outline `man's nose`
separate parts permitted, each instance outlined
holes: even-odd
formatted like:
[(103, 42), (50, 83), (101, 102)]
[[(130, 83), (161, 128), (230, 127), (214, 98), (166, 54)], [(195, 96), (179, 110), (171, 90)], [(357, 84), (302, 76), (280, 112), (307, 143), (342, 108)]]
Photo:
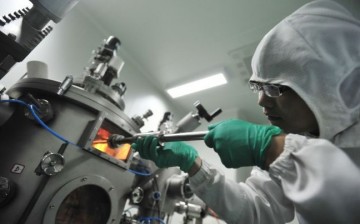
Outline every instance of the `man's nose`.
[(269, 108), (273, 107), (274, 103), (274, 98), (270, 97), (265, 94), (263, 90), (260, 90), (258, 94), (258, 105), (262, 106), (260, 107), (265, 107)]

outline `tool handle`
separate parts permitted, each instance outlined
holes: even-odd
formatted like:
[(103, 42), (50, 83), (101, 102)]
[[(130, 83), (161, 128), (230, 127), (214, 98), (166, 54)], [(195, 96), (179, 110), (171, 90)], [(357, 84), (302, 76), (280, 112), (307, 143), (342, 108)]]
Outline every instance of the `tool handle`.
[(139, 137), (143, 137), (147, 136), (152, 135), (156, 136), (159, 140), (161, 142), (182, 141), (184, 141), (203, 140), (204, 136), (209, 132), (207, 131), (200, 131), (196, 132), (187, 132), (181, 133), (163, 134), (159, 132), (139, 133), (131, 137), (125, 137), (122, 135), (114, 134), (109, 137), (108, 142), (109, 146), (113, 148), (115, 148), (119, 145), (127, 143), (132, 143)]
[(178, 133), (168, 134), (160, 135), (162, 134), (157, 135), (157, 136), (161, 142), (181, 141), (188, 141), (199, 140), (203, 140), (204, 136), (209, 132), (207, 131), (200, 131), (196, 132), (190, 132)]

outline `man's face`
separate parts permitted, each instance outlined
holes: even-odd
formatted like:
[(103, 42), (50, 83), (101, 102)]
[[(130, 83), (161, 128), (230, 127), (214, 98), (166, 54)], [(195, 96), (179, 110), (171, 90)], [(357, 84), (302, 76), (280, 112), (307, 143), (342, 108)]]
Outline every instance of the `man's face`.
[(299, 133), (308, 132), (317, 135), (319, 134), (319, 130), (318, 125), (316, 119), (314, 115), (310, 109), (302, 99), (291, 89), (283, 92), (281, 96), (277, 97), (269, 97), (265, 95), (263, 91), (259, 91), (258, 104), (263, 108), (263, 112), (270, 122), (270, 123), (279, 127), (287, 133)]

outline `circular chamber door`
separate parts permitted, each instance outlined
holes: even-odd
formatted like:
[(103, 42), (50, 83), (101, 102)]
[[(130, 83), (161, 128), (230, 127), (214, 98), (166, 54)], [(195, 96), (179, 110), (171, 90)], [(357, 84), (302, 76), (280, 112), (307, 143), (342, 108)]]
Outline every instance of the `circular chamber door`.
[(83, 176), (75, 179), (62, 186), (56, 193), (49, 203), (44, 215), (43, 224), (100, 224), (115, 223), (118, 211), (118, 198), (114, 189), (114, 188), (108, 180), (103, 177), (97, 176)]

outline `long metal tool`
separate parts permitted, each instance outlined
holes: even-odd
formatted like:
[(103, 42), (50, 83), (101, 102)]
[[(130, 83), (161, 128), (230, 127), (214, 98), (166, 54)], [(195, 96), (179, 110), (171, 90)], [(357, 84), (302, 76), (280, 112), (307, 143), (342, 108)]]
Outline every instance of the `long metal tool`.
[(111, 148), (115, 148), (122, 144), (135, 142), (137, 138), (142, 137), (153, 135), (157, 137), (158, 138), (160, 142), (184, 141), (203, 140), (204, 136), (209, 132), (207, 131), (200, 131), (196, 132), (191, 132), (175, 133), (165, 134), (161, 132), (157, 132), (139, 133), (131, 137), (126, 137), (122, 135), (114, 134), (109, 137), (108, 142), (108, 143)]

